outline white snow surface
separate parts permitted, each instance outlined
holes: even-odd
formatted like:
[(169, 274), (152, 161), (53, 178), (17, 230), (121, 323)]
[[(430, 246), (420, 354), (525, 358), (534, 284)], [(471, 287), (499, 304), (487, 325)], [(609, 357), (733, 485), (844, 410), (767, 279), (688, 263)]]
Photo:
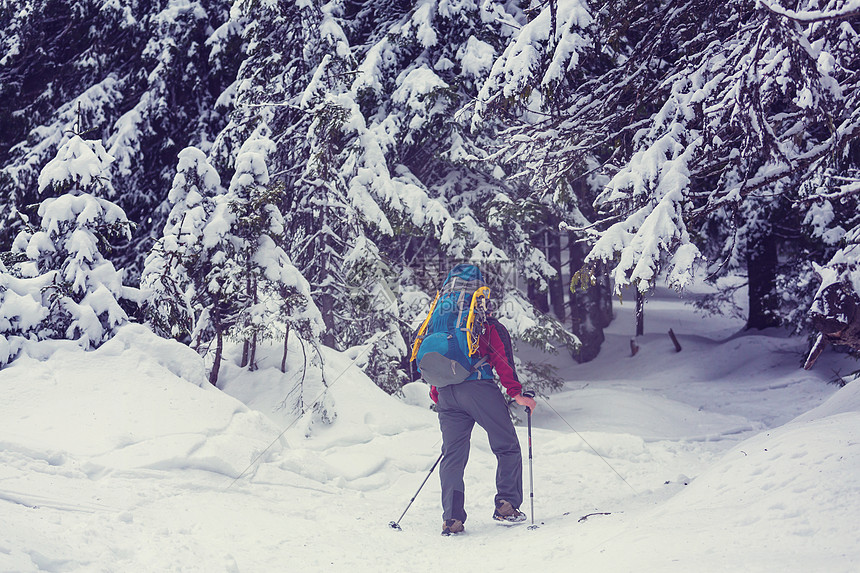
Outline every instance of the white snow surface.
[[(0, 372), (0, 572), (59, 571), (521, 571), (858, 571), (860, 562), (855, 523), (860, 506), (860, 381), (841, 388), (826, 382), (834, 370), (852, 371), (855, 364), (840, 355), (824, 353), (813, 372), (799, 369), (806, 342), (777, 331), (743, 332), (741, 323), (725, 318), (702, 318), (674, 294), (659, 291), (645, 305), (646, 334), (638, 338), (639, 352), (630, 356), (633, 304), (618, 307), (599, 358), (585, 365), (520, 348), (521, 358), (553, 360), (566, 382), (563, 390), (539, 401), (533, 420), (534, 517), (537, 528), (499, 526), (491, 520), (495, 463), (482, 430), (475, 429), (466, 477), (466, 534), (442, 538), (438, 475), (432, 475), (403, 518), (399, 518), (439, 454), (440, 434), (422, 383), (408, 384), (401, 399), (385, 395), (343, 354), (326, 350), (329, 407), (337, 414), (330, 425), (294, 414), (278, 406), (301, 377), (302, 353), (292, 348), (286, 374), (279, 372), (280, 349), (272, 348), (254, 373), (236, 367), (234, 348), (222, 373), (225, 392), (207, 385), (203, 360), (185, 346), (155, 337), (144, 326), (128, 325), (96, 352), (59, 345), (48, 357), (21, 358)], [(528, 501), (527, 429), (517, 426), (524, 450), (524, 482)], [(684, 350), (676, 353), (667, 333), (672, 327)], [(398, 519), (402, 532), (388, 526)]]

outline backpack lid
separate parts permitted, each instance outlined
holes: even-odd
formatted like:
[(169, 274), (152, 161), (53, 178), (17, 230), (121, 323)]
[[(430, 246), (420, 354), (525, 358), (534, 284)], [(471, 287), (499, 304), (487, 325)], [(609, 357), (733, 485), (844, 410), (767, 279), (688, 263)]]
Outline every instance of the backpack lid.
[(469, 264), (459, 264), (452, 268), (443, 284), (443, 287), (456, 280), (458, 281), (474, 281), (485, 285), (480, 269), (477, 266)]

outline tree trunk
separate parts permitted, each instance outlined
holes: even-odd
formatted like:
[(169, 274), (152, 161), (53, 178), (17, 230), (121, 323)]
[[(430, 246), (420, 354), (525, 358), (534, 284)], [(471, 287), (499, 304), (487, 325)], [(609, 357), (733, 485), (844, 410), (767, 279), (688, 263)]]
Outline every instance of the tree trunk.
[(288, 355), (288, 345), (290, 330), (290, 326), (287, 322), (284, 341), (282, 358), (281, 365), (281, 372), (284, 373), (286, 372), (286, 367)]
[(556, 276), (549, 280), (549, 296), (553, 311), (558, 319), (563, 322), (566, 317), (565, 306), (564, 283), (562, 274), (561, 253), (561, 238), (560, 233), (557, 228), (557, 222), (555, 216), (551, 220), (555, 225), (546, 231), (547, 241), (548, 260), (550, 264), (556, 271)]
[[(605, 338), (603, 330), (604, 326), (604, 316), (603, 300), (607, 290), (604, 282), (598, 280), (596, 284), (585, 289), (579, 288), (575, 291), (569, 289), (571, 330), (581, 340), (581, 346), (578, 352), (572, 357), (580, 363), (588, 362), (596, 357)], [(588, 249), (587, 246), (576, 242), (575, 236), (571, 233), (568, 240), (569, 260), (569, 270), (572, 275), (581, 268)]]
[(545, 314), (549, 312), (548, 290), (539, 291), (539, 282), (535, 280), (528, 280), (528, 296), (529, 300), (535, 307), (538, 311)]
[[(250, 371), (254, 371), (257, 369), (256, 360), (256, 354), (258, 339), (258, 331), (255, 327), (251, 338), (249, 342), (248, 365)], [(258, 288), (258, 284), (255, 276), (251, 276), (249, 272), (248, 288), (251, 295), (254, 308), (259, 303)], [(251, 318), (253, 321), (253, 316)]]
[(256, 354), (258, 334), (255, 330), (252, 336), (250, 343), (249, 358), (248, 366), (250, 371), (254, 371), (257, 369), (256, 362)]
[[(243, 347), (240, 367), (244, 368), (250, 366), (253, 371), (253, 358), (254, 350), (251, 346), (255, 343), (246, 337), (243, 342)], [(256, 304), (256, 291), (251, 270), (250, 256), (246, 256), (245, 268), (246, 276), (246, 294), (252, 297), (252, 302)]]
[(596, 267), (596, 272), (598, 275), (599, 297), (598, 304), (599, 309), (598, 313), (599, 323), (601, 327), (605, 328), (609, 326), (614, 318), (613, 309), (613, 295), (612, 282), (607, 272), (603, 263), (599, 263)]
[(250, 342), (246, 338), (243, 342), (243, 347), (241, 361), (239, 366), (243, 368), (248, 365), (249, 355), (249, 348)]
[(323, 293), (320, 297), (319, 309), (326, 328), (322, 336), (322, 340), (323, 344), (332, 348), (336, 348), (336, 338), (334, 335), (334, 298), (328, 293)]
[(773, 232), (766, 232), (761, 234), (757, 240), (748, 240), (746, 258), (748, 277), (749, 314), (746, 329), (762, 329), (779, 325), (778, 310), (778, 297), (776, 293), (777, 253), (777, 240)]
[[(335, 302), (334, 296), (331, 292), (334, 286), (327, 284), (334, 276), (331, 253), (337, 250), (329, 235), (330, 230), (324, 231), (318, 236), (317, 241), (316, 253), (321, 258), (317, 277), (318, 283), (317, 287), (320, 291), (318, 305), (325, 328), (321, 338), (323, 344), (332, 348), (336, 348), (335, 325), (336, 317), (334, 316)], [(329, 208), (321, 210), (320, 228), (324, 230), (329, 227)], [(332, 199), (327, 191), (324, 198), (327, 203)]]
[[(546, 314), (549, 312), (549, 292), (547, 288), (540, 290), (540, 280), (529, 279), (527, 282), (527, 296), (532, 305), (541, 313)], [(545, 255), (547, 254), (546, 241), (546, 231), (543, 226), (538, 230), (534, 231), (533, 238), (536, 247)]]
[(638, 286), (634, 285), (635, 291), (635, 305), (636, 327), (636, 336), (642, 336), (644, 333), (644, 297)]
[(209, 380), (212, 385), (217, 387), (217, 383), (219, 374), (223, 350), (223, 339), (222, 326), (220, 320), (220, 308), (215, 307), (212, 324), (216, 334), (216, 349), (213, 363), (213, 367), (210, 373)]

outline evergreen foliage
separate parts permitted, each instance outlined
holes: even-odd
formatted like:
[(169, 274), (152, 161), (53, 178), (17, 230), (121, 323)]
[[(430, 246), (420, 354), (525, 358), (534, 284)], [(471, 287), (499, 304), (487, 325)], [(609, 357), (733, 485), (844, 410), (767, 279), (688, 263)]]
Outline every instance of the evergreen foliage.
[(203, 263), (200, 261), (204, 228), (215, 208), (215, 197), (223, 192), (220, 183), (220, 177), (203, 152), (193, 146), (179, 152), (176, 174), (168, 198), (172, 208), (165, 224), (162, 237), (156, 241), (147, 258), (141, 278), (141, 287), (146, 294), (145, 317), (152, 328), (162, 336), (188, 341), (194, 329), (196, 313), (191, 302), (195, 291), (205, 286), (203, 280), (196, 280), (194, 270)]
[[(520, 114), (507, 155), (524, 158), (532, 182), (550, 192), (588, 179), (598, 166), (605, 176), (595, 202), (600, 214), (581, 223), (577, 208), (570, 223), (583, 231), (599, 228), (585, 265), (608, 264), (616, 291), (630, 284), (644, 292), (653, 287), (659, 274), (665, 273), (670, 285), (680, 289), (692, 283), (694, 265), (705, 261), (712, 278), (740, 270), (749, 273), (749, 326), (759, 328), (785, 322), (802, 323), (797, 307), (809, 308), (812, 262), (826, 257), (838, 232), (808, 209), (827, 201), (818, 195), (823, 177), (851, 177), (856, 170), (857, 98), (857, 7), (851, 2), (801, 2), (790, 11), (775, 2), (736, 1), (720, 2), (690, 0), (683, 2), (562, 2), (550, 4), (523, 27), (494, 68), (477, 107), (484, 114), (515, 108)], [(849, 211), (853, 197), (840, 196)], [(553, 23), (548, 28), (537, 23), (542, 17)]]
[(127, 313), (120, 304), (123, 298), (137, 303), (136, 289), (125, 287), (123, 273), (104, 257), (118, 241), (129, 238), (131, 225), (122, 209), (101, 195), (114, 194), (109, 171), (113, 160), (99, 141), (85, 140), (74, 134), (60, 146), (55, 157), (41, 171), (38, 178), (39, 192), (61, 194), (43, 200), (38, 209), (39, 225), (29, 226), (18, 233), (6, 258), (10, 267), (0, 269), (0, 331), (6, 339), (0, 352), (0, 364), (6, 363), (17, 355), (26, 341), (57, 339), (75, 340), (84, 349), (96, 348), (113, 336), (117, 328), (128, 322)]
[[(1, 362), (13, 357), (28, 336), (82, 337), (95, 346), (128, 317), (106, 299), (91, 308), (102, 330), (71, 305), (94, 300), (102, 285), (115, 302), (132, 293), (106, 258), (109, 234), (116, 259), (145, 292), (144, 317), (158, 333), (185, 341), (211, 357), (215, 383), (225, 336), (243, 344), (242, 365), (255, 368), (255, 346), (264, 339), (298, 340), (347, 350), (381, 387), (392, 393), (413, 376), (405, 356), (412, 337), (448, 267), (464, 260), (480, 265), (492, 280), (497, 314), (517, 340), (547, 349), (566, 347), (584, 361), (596, 355), (612, 312), (608, 296), (629, 286), (646, 294), (662, 276), (677, 290), (690, 286), (700, 265), (719, 290), (703, 306), (724, 311), (746, 287), (748, 327), (786, 325), (803, 332), (812, 300), (833, 283), (855, 293), (857, 200), (860, 189), (860, 45), (857, 0), (682, 0), (554, 0), (548, 3), (345, 0), (191, 0), (154, 2), (6, 0), (0, 19), (0, 199), (11, 208), (2, 213), (3, 266), (0, 271)], [(552, 385), (556, 379), (536, 364), (527, 381)], [(81, 124), (95, 126), (92, 140), (81, 137)], [(740, 273), (748, 278), (744, 286), (726, 280)], [(566, 293), (567, 279), (584, 287)]]
[[(140, 2), (117, 2), (110, 0), (6, 0), (0, 13), (0, 154), (0, 201), (32, 215), (38, 201), (35, 182), (42, 167), (56, 152), (66, 133), (77, 125), (90, 126), (93, 138), (101, 140), (114, 159), (113, 182), (124, 191), (114, 199), (137, 225), (129, 242), (116, 255), (135, 281), (152, 242), (159, 234), (167, 214), (166, 195), (174, 172), (177, 152), (190, 144), (207, 148), (224, 121), (226, 101), (217, 99), (234, 79), (239, 55), (236, 32), (225, 26), (229, 0), (204, 0)], [(12, 214), (4, 211), (0, 233), (0, 247), (8, 248), (23, 222)]]

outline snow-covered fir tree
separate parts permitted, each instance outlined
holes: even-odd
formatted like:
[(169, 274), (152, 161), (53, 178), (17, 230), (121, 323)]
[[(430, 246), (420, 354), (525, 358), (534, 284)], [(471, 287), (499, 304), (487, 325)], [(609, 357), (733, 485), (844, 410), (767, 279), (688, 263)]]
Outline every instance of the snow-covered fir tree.
[[(739, 267), (747, 272), (749, 299), (748, 327), (760, 328), (779, 324), (786, 314), (782, 300), (810, 300), (810, 263), (781, 265), (779, 261), (821, 257), (821, 247), (801, 243), (802, 204), (797, 202), (802, 186), (848, 143), (829, 127), (846, 103), (839, 87), (838, 69), (849, 61), (836, 63), (821, 26), (804, 26), (772, 9), (768, 3), (738, 2), (706, 7), (691, 1), (678, 17), (709, 13), (694, 30), (679, 34), (676, 53), (692, 52), (697, 55), (680, 59), (677, 73), (669, 75), (657, 87), (666, 102), (633, 141), (636, 146), (628, 164), (616, 174), (601, 200), (616, 207), (625, 204), (626, 221), (611, 226), (598, 243), (591, 257), (607, 260), (615, 252), (622, 254), (614, 276), (619, 283), (652, 281), (655, 272), (667, 265), (671, 284), (681, 287), (690, 282), (692, 265), (702, 252), (691, 238), (694, 231), (707, 241), (720, 240), (722, 250), (711, 249), (712, 274)], [(708, 234), (707, 226), (712, 221), (719, 221), (717, 234)], [(730, 22), (746, 22), (745, 26), (728, 29)], [(724, 38), (719, 44), (708, 39), (715, 37)]]
[(78, 135), (72, 135), (60, 147), (56, 156), (41, 170), (38, 181), (38, 193), (56, 195), (43, 200), (38, 209), (39, 222), (18, 233), (6, 258), (10, 264), (3, 279), (5, 291), (2, 303), (2, 327), (7, 338), (12, 335), (14, 347), (3, 350), (7, 360), (20, 350), (23, 340), (67, 339), (76, 341), (83, 349), (96, 348), (111, 337), (119, 327), (129, 321), (122, 303), (138, 303), (137, 290), (124, 285), (124, 272), (117, 269), (105, 256), (118, 240), (126, 240), (130, 234), (130, 223), (122, 209), (104, 197), (114, 193), (110, 175), (112, 159), (99, 140), (84, 140)]
[[(51, 158), (76, 122), (92, 128), (92, 137), (101, 139), (114, 158), (114, 182), (124, 191), (114, 199), (137, 224), (129, 243), (116, 256), (136, 279), (153, 238), (159, 236), (168, 210), (165, 193), (173, 176), (177, 152), (191, 143), (206, 148), (225, 121), (224, 114), (230, 96), (217, 100), (235, 78), (239, 38), (230, 26), (225, 26), (230, 2), (226, 0), (159, 1), (155, 2), (96, 0), (65, 2), (53, 0), (8, 0), (0, 11), (0, 124), (0, 200), (32, 215), (27, 206), (39, 202), (34, 194), (40, 167)], [(20, 219), (5, 212), (0, 227), (0, 247), (7, 248), (22, 225)]]
[(248, 49), (236, 85), (236, 106), (226, 127), (217, 137), (213, 150), (213, 162), (223, 171), (238, 169), (238, 158), (249, 137), (263, 130), (274, 144), (267, 154), (268, 169), (273, 175), (268, 194), (274, 202), (270, 205), (284, 215), (282, 232), (275, 238), (276, 246), (283, 249), (309, 283), (314, 301), (326, 326), (321, 334), (326, 344), (342, 349), (364, 341), (372, 334), (356, 326), (379, 316), (356, 309), (353, 298), (362, 294), (351, 281), (353, 266), (346, 261), (376, 266), (376, 261), (362, 259), (377, 252), (366, 237), (333, 162), (340, 146), (338, 127), (343, 112), (325, 99), (330, 87), (343, 83), (340, 73), (347, 71), (351, 56), (347, 42), (332, 14), (337, 5), (311, 2), (281, 4), (271, 3), (237, 2), (231, 14), (231, 21), (241, 28)]
[(235, 163), (235, 171), (227, 194), (231, 211), (235, 214), (232, 259), (236, 268), (230, 279), (238, 295), (234, 297), (235, 313), (231, 320), (236, 324), (230, 335), (243, 341), (243, 353), (241, 365), (254, 369), (256, 349), (259, 340), (283, 337), (285, 353), (291, 328), (311, 343), (316, 345), (324, 327), (319, 311), (311, 298), (310, 285), (294, 265), (280, 244), (284, 243), (284, 219), (276, 203), (279, 198), (280, 187), (272, 185), (267, 165), (267, 157), (274, 149), (274, 143), (264, 134), (255, 134), (244, 143)]
[[(390, 238), (376, 240), (388, 260), (402, 277), (402, 288), (434, 292), (453, 261), (469, 260), (497, 267), (495, 274), (535, 281), (542, 285), (554, 272), (543, 253), (534, 247), (522, 215), (525, 209), (517, 188), (505, 181), (506, 170), (490, 157), (492, 129), (469, 131), (468, 115), (458, 113), (475, 97), (512, 18), (501, 4), (437, 4), (432, 2), (390, 6), (377, 1), (350, 5), (350, 24), (344, 26), (359, 56), (358, 68), (348, 95), (361, 117), (347, 121), (348, 132), (359, 143), (348, 150), (347, 173), (351, 194), (368, 197), (362, 213)], [(551, 337), (574, 345), (576, 341), (548, 316), (535, 311), (514, 288), (517, 281), (511, 280), (497, 293), (499, 314), (517, 338), (544, 343)], [(404, 324), (414, 328), (426, 312), (426, 304), (404, 305)], [(402, 328), (405, 339), (411, 335), (410, 328)], [(368, 20), (375, 21), (375, 28), (365, 25)]]
[[(205, 154), (196, 147), (188, 147), (179, 153), (175, 176), (168, 197), (171, 209), (164, 227), (162, 237), (156, 241), (146, 259), (141, 278), (141, 287), (145, 294), (145, 317), (150, 326), (160, 335), (190, 341), (197, 313), (191, 303), (195, 290), (195, 280), (191, 273), (199, 264), (199, 259), (202, 255), (202, 238), (205, 225), (215, 208), (215, 196), (223, 193), (219, 174), (209, 162)], [(203, 286), (203, 281), (198, 281), (197, 288)]]
[[(567, 122), (571, 108), (577, 106), (586, 108), (606, 105), (612, 98), (594, 92), (601, 88), (595, 79), (614, 71), (617, 60), (612, 54), (624, 49), (625, 37), (621, 34), (614, 49), (602, 49), (604, 22), (616, 29), (619, 11), (612, 5), (597, 7), (593, 13), (587, 3), (575, 0), (549, 3), (509, 14), (506, 28), (509, 32), (496, 56), (475, 100), (471, 120), (475, 129), (494, 125), (496, 157), (507, 166), (512, 180), (522, 192), (521, 206), (512, 205), (503, 211), (505, 216), (523, 222), (531, 235), (533, 243), (543, 251), (555, 272), (549, 279), (549, 289), (543, 292), (544, 284), (529, 283), (529, 298), (546, 313), (551, 310), (560, 319), (570, 316), (570, 326), (583, 343), (574, 356), (579, 360), (589, 360), (595, 356), (603, 339), (602, 329), (611, 319), (611, 303), (607, 281), (586, 277), (586, 287), (572, 289), (566, 296), (561, 274), (576, 278), (589, 247), (582, 237), (559, 229), (561, 221), (576, 227), (587, 227), (596, 220), (592, 203), (605, 178), (596, 173), (604, 151), (594, 144), (601, 136), (596, 133), (599, 122), (592, 112), (583, 112), (576, 120), (577, 135), (561, 139), (553, 136), (560, 129), (574, 127)], [(646, 1), (623, 16), (633, 21), (646, 16), (651, 8)], [(562, 267), (562, 250), (566, 244), (568, 269)]]
[[(694, 263), (708, 259), (712, 277), (740, 270), (749, 274), (749, 327), (761, 327), (798, 319), (795, 305), (786, 308), (785, 300), (811, 300), (811, 265), (782, 265), (779, 260), (820, 259), (828, 250), (803, 223), (811, 198), (806, 195), (822, 169), (852, 146), (857, 134), (855, 112), (856, 30), (846, 22), (857, 10), (848, 2), (802, 2), (789, 11), (772, 1), (690, 2), (559, 2), (547, 6), (517, 34), (495, 66), (477, 107), (485, 115), (515, 105), (521, 121), (510, 133), (513, 139), (506, 152), (522, 162), (534, 181), (552, 191), (590, 177), (598, 167), (608, 179), (597, 180), (603, 188), (596, 202), (602, 213), (601, 232), (584, 264), (607, 263), (617, 290), (629, 284), (648, 292), (661, 272), (666, 274), (670, 285), (680, 289), (692, 282)], [(577, 208), (568, 216), (570, 225), (587, 231), (596, 220), (582, 221)]]
[[(125, 228), (130, 217), (137, 227), (112, 254), (136, 276), (144, 261), (148, 319), (155, 330), (212, 351), (223, 335), (242, 341), (252, 367), (255, 343), (263, 338), (315, 340), (349, 352), (389, 392), (411, 378), (405, 349), (449, 265), (466, 260), (482, 265), (493, 282), (499, 314), (517, 339), (542, 345), (554, 339), (576, 344), (557, 319), (565, 319), (586, 341), (581, 360), (596, 353), (612, 308), (607, 293), (630, 286), (646, 294), (662, 275), (677, 289), (690, 284), (700, 263), (720, 289), (704, 306), (726, 309), (739, 285), (720, 278), (741, 273), (748, 275), (748, 327), (788, 324), (800, 331), (822, 275), (814, 323), (829, 284), (851, 291), (858, 207), (859, 53), (856, 0), (607, 1), (559, 0), (543, 4), (446, 2), (186, 0), (180, 2), (9, 0), (0, 15), (0, 199), (6, 204), (0, 240), (6, 253), (1, 285), (7, 360), (50, 318), (43, 309), (16, 316), (9, 308), (44, 304), (48, 264), (61, 264), (44, 236), (94, 212)], [(104, 185), (96, 193), (60, 176), (57, 167), (77, 161)], [(38, 208), (40, 187), (75, 198), (55, 197)], [(568, 277), (589, 289), (565, 294), (561, 280)], [(66, 135), (94, 125), (93, 141)], [(105, 201), (115, 201), (129, 217), (119, 216)], [(101, 180), (111, 156), (111, 178)]]
[(148, 319), (159, 331), (172, 336), (187, 337), (196, 349), (211, 356), (210, 382), (217, 383), (226, 336), (244, 344), (242, 365), (254, 368), (257, 343), (265, 339), (283, 339), (285, 353), (291, 331), (312, 344), (317, 343), (323, 326), (311, 297), (308, 284), (278, 244), (283, 241), (283, 217), (274, 202), (279, 188), (271, 186), (266, 160), (273, 146), (267, 137), (258, 135), (247, 140), (236, 160), (236, 169), (228, 189), (221, 188), (218, 174), (201, 151), (192, 147), (182, 151), (170, 198), (173, 206), (162, 236), (151, 251), (142, 278), (142, 285), (147, 293)]

